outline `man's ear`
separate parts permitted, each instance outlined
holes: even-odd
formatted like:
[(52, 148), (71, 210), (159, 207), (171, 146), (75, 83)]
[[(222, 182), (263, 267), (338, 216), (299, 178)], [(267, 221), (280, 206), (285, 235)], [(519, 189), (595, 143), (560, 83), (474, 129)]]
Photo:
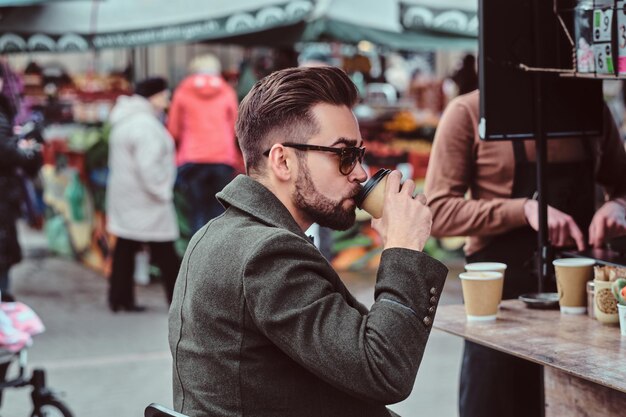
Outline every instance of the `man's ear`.
[(270, 150), (268, 157), (269, 163), (269, 168), (277, 179), (284, 181), (289, 181), (293, 175), (294, 162), (293, 155), (288, 152), (286, 148), (279, 144), (275, 144)]

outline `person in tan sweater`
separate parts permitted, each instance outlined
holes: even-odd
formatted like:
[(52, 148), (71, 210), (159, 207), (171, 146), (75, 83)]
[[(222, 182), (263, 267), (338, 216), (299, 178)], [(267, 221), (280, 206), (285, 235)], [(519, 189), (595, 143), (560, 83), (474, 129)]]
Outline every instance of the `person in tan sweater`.
[[(494, 261), (507, 263), (503, 295), (505, 299), (515, 298), (523, 293), (536, 292), (535, 253), (537, 246), (538, 215), (536, 195), (535, 141), (482, 141), (478, 133), (479, 111), (479, 92), (475, 91), (458, 97), (448, 105), (437, 129), (426, 178), (425, 191), (433, 216), (432, 234), (436, 237), (453, 236), (467, 236), (465, 251), (467, 262)], [(552, 139), (548, 141), (548, 163), (546, 169), (549, 241), (557, 248), (572, 247), (582, 250), (588, 245), (600, 248), (609, 237), (626, 234), (626, 152), (609, 111), (605, 108), (604, 133), (601, 137)], [(471, 343), (466, 342), (462, 366), (459, 402), (461, 417), (478, 416), (541, 416), (541, 367)], [(596, 186), (602, 186), (605, 200), (596, 211)]]

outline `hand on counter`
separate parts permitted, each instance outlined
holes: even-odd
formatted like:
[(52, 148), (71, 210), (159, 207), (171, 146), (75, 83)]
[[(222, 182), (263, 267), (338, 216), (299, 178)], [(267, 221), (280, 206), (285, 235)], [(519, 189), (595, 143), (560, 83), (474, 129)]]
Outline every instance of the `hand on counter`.
[(626, 234), (626, 208), (614, 201), (609, 201), (604, 204), (595, 214), (590, 225), (589, 232), (589, 244), (595, 247), (601, 247), (607, 238), (608, 239)]
[[(575, 243), (579, 251), (585, 250), (585, 246), (584, 237), (581, 231), (571, 216), (548, 205), (548, 236), (551, 243), (556, 247), (563, 247)], [(534, 230), (538, 231), (539, 227), (538, 216), (538, 201), (530, 199), (524, 203), (524, 213), (528, 223)]]

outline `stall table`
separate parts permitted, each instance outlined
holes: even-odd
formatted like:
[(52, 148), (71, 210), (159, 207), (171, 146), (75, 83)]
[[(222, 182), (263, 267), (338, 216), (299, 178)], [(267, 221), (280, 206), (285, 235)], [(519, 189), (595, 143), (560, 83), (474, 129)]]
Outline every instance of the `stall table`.
[(476, 343), (544, 366), (545, 417), (565, 416), (617, 416), (626, 414), (626, 336), (620, 336), (619, 328), (602, 324), (584, 315), (563, 315), (557, 310), (545, 310), (529, 309), (520, 300), (502, 301), (496, 322), (467, 322), (463, 305), (440, 306), (437, 312), (434, 328), (459, 336)]

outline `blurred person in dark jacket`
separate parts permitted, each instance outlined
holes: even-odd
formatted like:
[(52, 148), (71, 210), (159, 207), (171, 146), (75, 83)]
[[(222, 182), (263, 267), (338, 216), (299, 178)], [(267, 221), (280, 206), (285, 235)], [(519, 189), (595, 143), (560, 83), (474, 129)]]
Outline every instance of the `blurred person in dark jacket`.
[[(42, 161), (39, 145), (32, 139), (19, 139), (14, 135), (13, 126), (16, 110), (9, 99), (4, 94), (0, 94), (0, 290), (3, 301), (12, 301), (14, 296), (10, 293), (9, 276), (9, 269), (23, 258), (17, 236), (16, 222), (20, 215), (21, 206), (23, 195), (23, 180), (22, 175), (35, 175), (40, 168)], [(4, 72), (0, 72), (0, 92), (2, 89)]]
[(476, 60), (475, 56), (471, 54), (464, 55), (461, 66), (451, 77), (458, 88), (458, 95), (463, 95), (475, 90), (478, 88), (478, 75), (476, 65)]
[(177, 145), (178, 180), (182, 185), (190, 212), (191, 233), (195, 233), (211, 219), (221, 214), (224, 210), (214, 196), (234, 177), (236, 167), (241, 165), (241, 158), (235, 138), (235, 123), (238, 105), (236, 91), (221, 77), (221, 63), (215, 56), (209, 54), (196, 57), (190, 64), (191, 75), (184, 79), (174, 93), (168, 116), (168, 128)]
[(109, 166), (110, 172), (107, 187), (107, 230), (117, 237), (114, 251), (109, 290), (109, 307), (114, 312), (122, 311), (139, 312), (146, 309), (135, 302), (134, 283), (135, 255), (143, 245), (149, 246), (152, 261), (160, 270), (168, 301), (171, 301), (173, 289), (180, 262), (173, 243), (178, 238), (179, 233), (173, 201), (173, 189), (176, 172), (173, 140), (158, 118), (170, 102), (166, 79), (158, 78), (149, 78), (137, 83), (134, 96), (119, 96), (110, 116), (112, 128), (109, 141)]

